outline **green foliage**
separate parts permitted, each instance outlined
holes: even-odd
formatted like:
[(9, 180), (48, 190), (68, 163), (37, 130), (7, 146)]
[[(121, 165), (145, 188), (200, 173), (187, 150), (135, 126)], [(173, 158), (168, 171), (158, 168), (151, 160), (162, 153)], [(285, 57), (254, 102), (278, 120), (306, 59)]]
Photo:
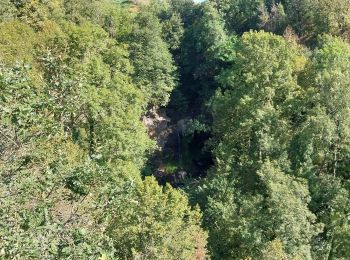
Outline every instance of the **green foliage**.
[[(211, 0), (204, 3), (195, 3), (189, 0), (116, 1), (111, 0), (0, 0), (0, 259), (208, 259), (207, 248), (212, 259), (350, 259), (350, 196), (350, 73), (350, 5), (348, 0)], [(141, 120), (146, 112), (164, 106), (170, 118), (159, 135), (170, 136), (164, 150), (155, 152), (155, 141), (148, 136), (160, 133), (157, 129), (146, 129)], [(159, 185), (153, 177), (143, 177), (161, 169), (170, 174), (185, 169), (187, 173), (184, 190)], [(178, 135), (181, 124), (181, 135), (172, 141), (171, 134)], [(176, 140), (179, 154), (173, 152)], [(212, 160), (216, 163), (205, 173)]]
[(268, 9), (266, 6), (262, 9), (260, 16), (260, 21), (259, 23), (260, 27), (264, 28), (265, 31), (270, 31), (279, 34), (283, 34), (285, 30), (288, 23), (288, 18), (285, 12), (284, 7), (281, 2), (277, 4), (273, 3)]
[(272, 228), (272, 237), (276, 237), (284, 243), (286, 253), (290, 254), (292, 257), (302, 259), (311, 259), (311, 248), (310, 246), (311, 238), (319, 232), (321, 226), (317, 227), (313, 225), (316, 219), (315, 215), (310, 212), (308, 205), (311, 199), (308, 190), (307, 181), (303, 179), (299, 179), (291, 177), (276, 169), (274, 167), (271, 163), (268, 162), (263, 164), (262, 168), (257, 172), (262, 181), (266, 189), (268, 195), (267, 202), (268, 207), (267, 211), (271, 217), (267, 216), (268, 225)]
[[(150, 140), (140, 119), (154, 94), (144, 88), (152, 86), (167, 75), (168, 79), (161, 83), (165, 89), (155, 89), (162, 100), (154, 99), (163, 104), (174, 84), (174, 67), (166, 44), (162, 41), (161, 36), (154, 38), (149, 34), (147, 39), (130, 37), (131, 28), (139, 26), (139, 18), (134, 18), (117, 4), (109, 1), (93, 1), (86, 5), (80, 1), (51, 2), (37, 1), (27, 1), (14, 4), (17, 20), (2, 23), (0, 46), (2, 62), (0, 68), (0, 205), (0, 258), (9, 259), (117, 259), (148, 254), (162, 259), (177, 255), (189, 258), (197, 254), (198, 249), (205, 253), (206, 235), (200, 228), (200, 213), (190, 208), (184, 194), (170, 189), (164, 192), (154, 180), (141, 181), (140, 171), (147, 159), (146, 155), (154, 149), (154, 141)], [(146, 86), (136, 85), (140, 70), (134, 56), (135, 46), (147, 43), (154, 55), (150, 60), (146, 51), (143, 55), (151, 61), (154, 57), (158, 57), (154, 66), (146, 69), (151, 82)], [(153, 221), (147, 227), (148, 235), (143, 232), (149, 219)], [(143, 207), (132, 206), (137, 199)], [(166, 71), (157, 79), (150, 76), (157, 76), (161, 71)], [(118, 238), (120, 234), (125, 234), (122, 241)], [(140, 243), (139, 235), (146, 235)], [(159, 215), (153, 215), (155, 210), (159, 210)], [(127, 21), (132, 21), (132, 25), (126, 25)], [(159, 49), (165, 53), (159, 56)]]
[[(224, 29), (224, 23), (217, 11), (211, 4), (207, 3), (195, 8), (196, 13), (198, 13), (193, 22), (185, 31), (179, 59), (182, 77), (184, 82), (174, 91), (170, 106), (175, 110), (185, 113), (189, 110), (203, 112), (208, 101), (215, 91), (214, 78), (221, 69), (221, 49), (226, 43), (228, 39), (227, 35)], [(194, 106), (188, 106), (189, 101)]]
[(307, 107), (307, 113), (297, 132), (293, 146), (294, 156), (294, 167), (298, 168), (299, 174), (305, 174), (311, 181), (310, 188), (313, 194), (312, 209), (318, 217), (320, 222), (325, 223), (325, 229), (319, 239), (315, 239), (315, 258), (326, 257), (347, 257), (347, 253), (341, 249), (345, 245), (338, 238), (348, 236), (347, 226), (349, 225), (348, 216), (349, 212), (346, 205), (349, 204), (347, 183), (343, 181), (348, 179), (349, 138), (348, 107), (349, 103), (348, 58), (350, 52), (349, 45), (339, 38), (325, 36), (320, 39), (319, 48), (315, 50), (313, 58), (308, 69), (305, 73), (308, 80), (304, 82), (308, 87), (308, 94), (307, 98), (310, 102)]
[(266, 158), (273, 158), (281, 163), (281, 167), (288, 167), (285, 151), (291, 138), (291, 124), (290, 119), (295, 111), (294, 107), (300, 94), (300, 89), (298, 85), (296, 76), (305, 63), (305, 59), (300, 49), (281, 38), (268, 33), (259, 33), (251, 32), (246, 34), (233, 46), (237, 53), (232, 65), (220, 75), (219, 79), (224, 89), (224, 94), (218, 92), (213, 101), (214, 132), (220, 140), (216, 153), (222, 162), (223, 168), (232, 163), (235, 165), (234, 169), (238, 170), (251, 169)]
[(274, 241), (280, 240), (284, 248), (280, 253), (292, 259), (311, 259), (311, 238), (320, 232), (320, 226), (314, 225), (316, 218), (310, 211), (308, 207), (310, 197), (306, 181), (289, 176), (279, 170), (271, 162), (265, 162), (257, 172), (256, 190), (252, 190), (248, 193), (243, 192), (241, 187), (232, 177), (216, 176), (205, 182), (199, 190), (199, 199), (203, 194), (206, 199), (200, 201), (203, 205), (204, 223), (209, 232), (209, 249), (214, 259), (242, 259), (249, 258), (258, 259), (265, 255)]
[(200, 245), (201, 241), (197, 241), (197, 238), (205, 239), (206, 235), (200, 230), (198, 226), (200, 219), (200, 215), (198, 211), (193, 211), (188, 207), (186, 198), (179, 192), (169, 187), (163, 188), (159, 186), (153, 178), (147, 177), (143, 183), (139, 184), (135, 188), (131, 197), (121, 202), (116, 200), (117, 205), (110, 205), (111, 216), (116, 215), (121, 217), (111, 219), (107, 229), (107, 231), (113, 239), (118, 254), (124, 258), (161, 259), (191, 259), (194, 255), (194, 248), (201, 250)]
[(348, 258), (349, 255), (346, 249), (348, 247), (349, 227), (349, 211), (348, 207), (349, 203), (349, 195), (348, 182), (344, 185), (340, 180), (330, 176), (313, 176), (310, 180), (310, 189), (312, 197), (311, 208), (316, 214), (320, 222), (324, 223), (325, 227), (324, 231), (314, 240), (313, 245), (314, 250), (313, 254), (314, 258)]
[(288, 257), (286, 253), (284, 252), (284, 248), (282, 242), (278, 240), (273, 240), (275, 241), (270, 242), (264, 251), (263, 250), (262, 257), (263, 259), (272, 260), (284, 260), (288, 259)]
[[(313, 253), (314, 237), (321, 232), (324, 223), (327, 231), (327, 224), (319, 218), (317, 210), (313, 213), (309, 210), (309, 205), (314, 203), (310, 196), (306, 178), (308, 169), (313, 169), (306, 159), (293, 170), (304, 177), (299, 179), (292, 176), (291, 165), (295, 165), (296, 161), (290, 161), (290, 147), (293, 147), (292, 153), (297, 150), (294, 139), (300, 135), (295, 127), (304, 120), (300, 115), (306, 109), (302, 104), (319, 106), (316, 101), (306, 104), (303, 100), (317, 100), (321, 104), (337, 105), (340, 101), (332, 102), (336, 92), (321, 101), (322, 94), (315, 94), (310, 87), (303, 89), (298, 81), (304, 79), (319, 81), (323, 79), (320, 75), (330, 76), (334, 73), (321, 74), (313, 72), (313, 65), (309, 65), (303, 49), (293, 43), (268, 33), (258, 32), (245, 33), (233, 46), (235, 57), (228, 68), (218, 78), (223, 88), (223, 93), (218, 92), (213, 101), (213, 129), (217, 143), (215, 148), (216, 166), (211, 175), (212, 180), (205, 181), (199, 199), (203, 193), (208, 197), (202, 203), (205, 225), (209, 232), (209, 246), (212, 256), (217, 259), (244, 258), (250, 257), (258, 258), (267, 253), (275, 239), (283, 243), (283, 249), (279, 249), (281, 254), (293, 259), (311, 259)], [(338, 40), (332, 42), (328, 51), (317, 50), (314, 57), (321, 57), (321, 52), (333, 56), (329, 59), (336, 77), (329, 81), (338, 86), (346, 86), (345, 82), (336, 71), (333, 62), (338, 61), (345, 67), (346, 54), (341, 54), (344, 60), (333, 58), (337, 51), (346, 50), (346, 45), (338, 49), (332, 44), (345, 44)], [(315, 133), (320, 127), (320, 119), (315, 119), (309, 131), (305, 125), (301, 126), (302, 131)], [(316, 156), (323, 149), (319, 146), (313, 150), (312, 156)], [(317, 135), (305, 137), (304, 142), (312, 142)], [(327, 61), (321, 61), (320, 71), (326, 68)], [(337, 143), (330, 137), (331, 148)], [(227, 226), (237, 227), (231, 231), (226, 230)], [(327, 85), (323, 82), (319, 86), (328, 89)], [(343, 111), (329, 108), (324, 111)], [(330, 40), (326, 38), (323, 42), (327, 45)], [(340, 205), (346, 205), (347, 201), (342, 201)], [(337, 80), (341, 80), (342, 84), (336, 84)], [(322, 130), (328, 124), (322, 124)], [(313, 113), (310, 107), (307, 112)], [(347, 98), (343, 93), (342, 98)], [(301, 84), (307, 84), (305, 80)], [(318, 109), (317, 115), (321, 115)], [(301, 75), (306, 73), (310, 76)], [(320, 223), (315, 225), (316, 220)], [(219, 225), (214, 223), (224, 223)], [(299, 148), (303, 147), (300, 143)]]
[(302, 130), (298, 136), (298, 146), (304, 156), (301, 163), (305, 163), (311, 160), (312, 167), (321, 174), (325, 171), (332, 172), (335, 177), (336, 173), (347, 177), (346, 168), (347, 170), (346, 162), (348, 157), (349, 123), (348, 119), (349, 103), (349, 93), (348, 70), (349, 64), (348, 59), (350, 51), (348, 44), (338, 38), (324, 37), (321, 41), (320, 48), (315, 51), (313, 59), (307, 72), (307, 77), (312, 80), (307, 81), (309, 92), (308, 100), (312, 102), (312, 107), (308, 107), (308, 114), (302, 126)]
[(14, 5), (12, 4), (10, 0), (1, 0), (0, 3), (0, 21), (3, 22), (10, 21), (14, 19), (16, 13), (16, 9)]
[(224, 30), (222, 21), (217, 11), (210, 4), (206, 4), (201, 9), (202, 15), (194, 25), (187, 32), (185, 40), (186, 47), (184, 46), (186, 52), (184, 58), (184, 66), (189, 67), (186, 69), (193, 71), (194, 77), (207, 79), (209, 75), (215, 75), (215, 70), (218, 62), (215, 59), (220, 46), (224, 44), (226, 41), (227, 36)]
[(235, 32), (240, 34), (250, 29), (258, 29), (259, 17), (261, 10), (264, 6), (264, 1), (262, 0), (216, 0), (211, 0), (215, 7), (218, 11), (225, 21), (226, 26), (231, 32)]
[(349, 13), (350, 3), (345, 0), (337, 0), (333, 1), (319, 0), (315, 1), (307, 0), (298, 1), (294, 0), (282, 0), (282, 2), (287, 14), (289, 22), (293, 27), (293, 29), (297, 31), (304, 41), (314, 41), (319, 34), (326, 33), (338, 36), (343, 36), (344, 38), (348, 38), (349, 32), (350, 18)]
[(168, 104), (170, 93), (176, 85), (175, 67), (167, 45), (162, 38), (162, 28), (156, 16), (151, 12), (146, 9), (137, 14), (135, 26), (131, 35), (131, 45), (130, 43), (131, 57), (135, 70), (135, 82), (145, 95), (149, 104), (157, 106)]
[(32, 54), (34, 50), (33, 51), (33, 47), (36, 42), (34, 31), (27, 25), (14, 20), (13, 22), (5, 22), (0, 24), (0, 57), (3, 62), (10, 63), (14, 63), (20, 60), (29, 63), (33, 62), (33, 58)]

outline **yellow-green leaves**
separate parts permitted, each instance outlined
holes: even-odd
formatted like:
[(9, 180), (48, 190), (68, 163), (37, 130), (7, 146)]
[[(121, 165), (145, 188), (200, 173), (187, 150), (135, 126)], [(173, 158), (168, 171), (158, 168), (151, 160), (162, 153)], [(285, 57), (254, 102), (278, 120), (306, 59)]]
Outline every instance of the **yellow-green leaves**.
[(200, 247), (205, 243), (206, 234), (202, 231), (198, 227), (201, 216), (198, 210), (191, 210), (187, 204), (187, 200), (184, 195), (168, 186), (164, 188), (159, 186), (154, 178), (147, 178), (142, 182), (138, 183), (135, 188), (133, 195), (128, 200), (114, 206), (111, 209), (115, 217), (111, 218), (107, 231), (113, 240), (118, 253), (116, 254), (122, 258), (135, 258), (139, 257), (149, 259), (190, 259), (195, 256), (196, 250), (206, 250)]

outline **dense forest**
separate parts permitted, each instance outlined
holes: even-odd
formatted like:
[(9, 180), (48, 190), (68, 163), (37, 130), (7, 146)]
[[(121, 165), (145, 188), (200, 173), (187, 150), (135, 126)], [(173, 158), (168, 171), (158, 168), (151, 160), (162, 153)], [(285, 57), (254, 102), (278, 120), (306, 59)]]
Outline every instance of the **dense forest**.
[(0, 0), (0, 259), (216, 259), (317, 260), (350, 259), (350, 2), (346, 0), (209, 0), (200, 3), (189, 0)]

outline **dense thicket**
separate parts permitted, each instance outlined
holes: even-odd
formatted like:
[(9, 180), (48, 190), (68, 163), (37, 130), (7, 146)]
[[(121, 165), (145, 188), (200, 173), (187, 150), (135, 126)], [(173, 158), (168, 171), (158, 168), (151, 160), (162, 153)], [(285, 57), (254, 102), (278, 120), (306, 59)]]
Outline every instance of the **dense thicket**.
[(158, 106), (167, 102), (169, 94), (176, 84), (176, 79), (174, 63), (166, 43), (162, 38), (162, 30), (158, 18), (151, 12), (145, 9), (132, 13), (130, 7), (108, 1), (2, 1), (0, 53), (1, 60), (0, 71), (0, 169), (1, 173), (0, 248), (1, 259), (56, 259), (60, 258), (79, 259), (129, 259), (133, 258), (148, 259), (188, 259), (205, 253), (206, 235), (199, 226), (201, 217), (197, 209), (192, 211), (184, 194), (169, 187), (160, 187), (153, 178), (141, 179), (140, 170), (154, 145), (140, 119), (148, 106)]
[[(46, 0), (0, 0), (0, 258), (11, 259), (350, 259), (350, 235), (350, 3), (346, 0), (209, 0), (200, 4), (187, 0), (118, 1)], [(165, 148), (160, 152), (141, 119), (161, 109), (171, 117), (170, 126), (165, 126), (167, 133), (174, 131), (175, 140)], [(177, 188), (160, 185), (152, 175), (152, 170), (156, 178), (162, 170)], [(174, 182), (177, 172), (186, 177), (180, 184)], [(171, 168), (165, 158), (172, 158)]]

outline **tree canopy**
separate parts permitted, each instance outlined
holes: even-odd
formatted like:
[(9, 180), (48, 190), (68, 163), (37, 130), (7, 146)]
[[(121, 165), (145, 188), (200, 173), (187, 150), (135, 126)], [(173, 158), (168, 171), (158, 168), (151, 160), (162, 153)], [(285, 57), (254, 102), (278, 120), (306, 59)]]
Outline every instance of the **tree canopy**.
[(294, 259), (350, 259), (350, 2), (346, 0), (208, 0), (200, 3), (187, 0), (118, 1), (114, 0), (0, 0), (0, 259), (257, 259), (285, 260)]

